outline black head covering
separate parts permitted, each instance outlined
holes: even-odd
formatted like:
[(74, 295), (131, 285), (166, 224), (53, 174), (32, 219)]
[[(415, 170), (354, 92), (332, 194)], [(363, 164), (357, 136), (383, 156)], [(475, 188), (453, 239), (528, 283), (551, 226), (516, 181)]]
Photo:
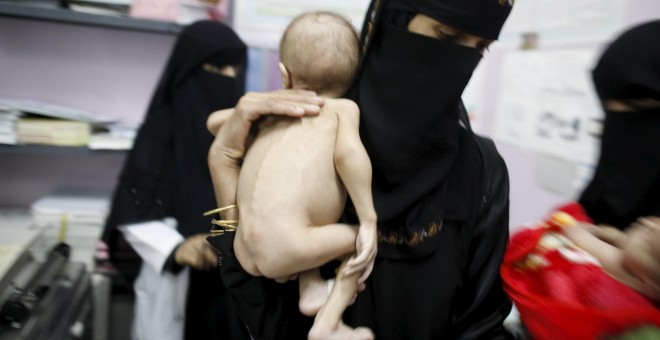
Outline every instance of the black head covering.
[(600, 156), (594, 177), (583, 193), (579, 200), (589, 215), (597, 223), (609, 224), (624, 229), (638, 217), (650, 215), (660, 215), (660, 107), (644, 108), (635, 105), (628, 100), (650, 98), (660, 100), (660, 20), (643, 24), (628, 30), (614, 41), (602, 55), (592, 75), (595, 87), (601, 100), (620, 100), (629, 103), (633, 110), (620, 112), (605, 109), (605, 120), (601, 143)]
[[(178, 231), (185, 237), (209, 230), (208, 220), (201, 213), (216, 206), (207, 161), (208, 150), (212, 142), (212, 135), (206, 130), (206, 121), (209, 114), (216, 110), (233, 107), (244, 92), (247, 47), (230, 27), (216, 21), (199, 21), (185, 28), (177, 40), (167, 63), (133, 147), (124, 166), (114, 196), (111, 212), (106, 222), (103, 238), (110, 247), (113, 262), (120, 268), (123, 254), (132, 253), (115, 227), (119, 225), (174, 216), (178, 222)], [(239, 71), (235, 78), (224, 76), (215, 71), (226, 65), (236, 65)], [(136, 275), (140, 263), (131, 270), (130, 276)]]
[[(384, 2), (385, 11), (373, 14), (363, 30), (363, 37), (369, 44), (354, 91), (355, 99), (361, 109), (361, 137), (373, 164), (373, 193), (381, 237), (390, 238), (415, 239), (426, 226), (433, 223), (439, 224), (450, 219), (464, 220), (472, 213), (468, 197), (474, 197), (479, 184), (475, 182), (477, 164), (471, 162), (478, 158), (473, 135), (461, 101), (461, 95), (482, 55), (476, 49), (412, 33), (407, 30), (408, 23), (417, 12), (434, 17), (446, 15), (457, 20), (451, 23), (458, 28), (471, 27), (469, 21), (488, 18), (484, 11), (494, 2), (492, 21), (474, 23), (474, 32), (486, 37), (496, 37), (509, 11), (509, 5), (501, 6), (496, 0), (466, 1), (392, 1)], [(379, 247), (380, 257), (421, 256), (435, 250), (430, 241), (413, 247), (407, 247), (406, 242), (390, 247), (390, 243)], [(459, 194), (448, 193), (449, 186), (461, 189)]]
[(412, 1), (402, 0), (390, 0), (386, 6), (390, 9), (415, 13), (422, 13), (443, 23), (461, 31), (487, 39), (494, 40), (498, 38), (500, 31), (512, 8), (513, 0), (416, 0)]
[(612, 99), (624, 99), (651, 98), (660, 100), (660, 20), (639, 25), (625, 32), (614, 41), (610, 45), (602, 54), (596, 67), (592, 73), (594, 85), (601, 100)]

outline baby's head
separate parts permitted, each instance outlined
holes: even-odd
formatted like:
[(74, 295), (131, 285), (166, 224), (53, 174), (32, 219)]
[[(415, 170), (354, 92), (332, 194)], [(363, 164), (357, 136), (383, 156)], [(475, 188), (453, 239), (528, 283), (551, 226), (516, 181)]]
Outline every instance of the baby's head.
[(329, 12), (309, 12), (298, 16), (289, 25), (284, 34), (280, 43), (280, 70), (284, 87), (314, 90), (319, 94), (331, 97), (342, 97), (350, 86), (357, 69), (359, 54), (359, 41), (356, 31), (348, 21), (339, 15)]

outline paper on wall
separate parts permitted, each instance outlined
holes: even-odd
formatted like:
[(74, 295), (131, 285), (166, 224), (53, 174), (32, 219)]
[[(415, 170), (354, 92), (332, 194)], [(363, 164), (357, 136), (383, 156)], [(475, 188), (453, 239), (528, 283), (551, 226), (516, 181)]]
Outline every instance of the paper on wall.
[(516, 51), (506, 54), (503, 64), (499, 87), (500, 95), (497, 102), (494, 129), (494, 138), (518, 147), (576, 162), (594, 162), (598, 148), (599, 139), (591, 133), (593, 122), (602, 119), (603, 115), (597, 96), (591, 83), (591, 71), (596, 55), (595, 51), (586, 49), (546, 51)]

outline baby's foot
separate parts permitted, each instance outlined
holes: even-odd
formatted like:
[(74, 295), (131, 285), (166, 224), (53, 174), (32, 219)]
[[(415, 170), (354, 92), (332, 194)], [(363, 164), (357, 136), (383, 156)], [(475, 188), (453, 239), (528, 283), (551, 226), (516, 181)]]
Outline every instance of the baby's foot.
[(324, 340), (371, 340), (375, 339), (375, 336), (369, 328), (363, 327), (359, 327), (354, 329), (342, 323), (341, 322), (337, 328), (325, 328), (315, 323), (308, 335), (309, 340), (323, 339)]
[(334, 284), (334, 278), (326, 281), (322, 281), (310, 280), (305, 283), (301, 283), (300, 289), (299, 308), (302, 314), (309, 316), (315, 316), (327, 300)]

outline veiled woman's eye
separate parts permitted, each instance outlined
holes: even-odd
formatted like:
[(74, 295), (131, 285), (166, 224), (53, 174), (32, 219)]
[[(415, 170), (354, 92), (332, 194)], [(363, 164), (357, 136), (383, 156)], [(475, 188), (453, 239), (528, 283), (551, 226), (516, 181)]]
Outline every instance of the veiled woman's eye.
[(219, 67), (211, 63), (206, 63), (202, 64), (202, 68), (207, 72), (216, 74), (232, 78), (235, 78), (237, 74), (239, 66), (231, 65), (224, 65)]
[(459, 36), (447, 33), (440, 30), (437, 30), (437, 31), (436, 35), (439, 40), (445, 40), (454, 43), (460, 43), (460, 38)]
[(481, 43), (476, 46), (477, 50), (482, 54), (483, 54), (487, 51), (489, 51), (489, 48), (490, 44), (488, 43)]

